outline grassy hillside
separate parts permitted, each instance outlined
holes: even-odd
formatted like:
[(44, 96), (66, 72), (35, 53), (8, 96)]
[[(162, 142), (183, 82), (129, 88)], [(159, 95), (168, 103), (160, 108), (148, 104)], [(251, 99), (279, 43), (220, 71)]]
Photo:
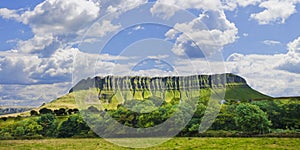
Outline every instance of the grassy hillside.
[(250, 99), (254, 100), (257, 99), (262, 99), (266, 98), (267, 99), (271, 98), (271, 97), (261, 93), (253, 89), (247, 85), (248, 86), (227, 86), (226, 89), (225, 99), (228, 100), (239, 100), (246, 101)]
[(56, 109), (63, 108), (68, 109), (72, 109), (77, 108), (77, 105), (75, 101), (74, 94), (75, 93), (70, 93), (68, 94), (67, 94), (50, 102), (51, 103), (44, 104), (46, 105), (41, 106), (41, 108), (46, 108), (54, 110)]
[[(242, 85), (244, 86), (238, 85), (230, 85), (226, 87), (225, 100), (235, 101), (239, 100), (243, 101), (247, 101), (250, 99), (269, 99), (272, 98), (259, 92), (253, 89), (247, 85), (248, 86)], [(81, 95), (78, 93), (86, 93), (86, 91), (79, 91), (75, 92), (69, 93), (38, 108), (34, 109), (34, 110), (38, 111), (43, 108), (47, 108), (53, 110), (63, 108), (67, 109), (71, 109), (78, 108), (78, 105), (75, 100), (75, 96)], [(148, 96), (151, 99), (152, 96), (156, 97), (160, 97), (162, 94), (165, 98), (165, 102), (169, 102), (174, 98), (179, 98), (178, 93), (180, 92), (176, 91), (168, 91), (164, 93), (158, 91)], [(120, 93), (117, 92), (114, 96), (111, 97), (109, 101), (111, 101), (107, 105), (106, 100), (102, 100), (103, 106), (106, 108), (112, 109), (116, 109), (118, 103), (122, 103)], [(210, 95), (211, 91), (210, 90), (212, 89), (201, 89), (200, 96), (201, 94), (201, 99), (208, 99)], [(10, 116), (15, 117), (19, 115), (22, 116), (30, 116), (30, 111), (26, 111), (26, 112), (14, 114), (4, 115), (4, 117), (8, 117)], [(135, 95), (133, 97), (131, 96), (132, 99), (139, 100), (143, 99), (141, 95), (142, 95), (142, 91), (136, 91)], [(129, 98), (130, 92), (122, 92), (123, 96), (128, 96), (125, 98)], [(89, 90), (90, 93), (92, 91), (93, 95), (97, 95), (97, 91), (96, 89), (94, 90)], [(182, 96), (183, 100), (187, 98), (185, 94), (183, 94)], [(104, 92), (106, 93), (110, 93), (112, 96), (111, 92)], [(196, 91), (193, 93), (197, 93)]]
[[(261, 99), (265, 98), (267, 99), (272, 98), (259, 92), (253, 89), (248, 86), (229, 86), (226, 88), (225, 99), (226, 100), (237, 100), (246, 101), (250, 99)], [(75, 97), (76, 93), (70, 93), (68, 94), (42, 106), (41, 108), (47, 108), (52, 109), (52, 110), (61, 108), (70, 109), (77, 108), (77, 105), (75, 101)], [(114, 95), (111, 99), (111, 105), (107, 105), (105, 101), (101, 101), (103, 102), (105, 107), (114, 108), (118, 105), (118, 101), (122, 101), (120, 99), (120, 94), (117, 93), (115, 97)], [(170, 100), (174, 97), (178, 97), (176, 91), (172, 92), (169, 91), (165, 93), (156, 93), (156, 96), (161, 95), (165, 95), (165, 101), (170, 102)], [(205, 98), (209, 98), (210, 94), (210, 89), (202, 89), (201, 96)], [(142, 95), (141, 92), (136, 92), (136, 94), (133, 98), (137, 100), (142, 99), (140, 98), (142, 97), (137, 95)], [(78, 92), (82, 92), (84, 91), (80, 91)]]

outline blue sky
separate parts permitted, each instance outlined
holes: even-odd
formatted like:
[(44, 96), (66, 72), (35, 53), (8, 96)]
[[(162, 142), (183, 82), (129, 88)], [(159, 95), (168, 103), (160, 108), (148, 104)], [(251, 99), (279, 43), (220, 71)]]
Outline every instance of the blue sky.
[[(237, 1), (223, 0), (192, 0), (188, 1), (178, 0), (171, 1), (163, 0), (156, 1), (138, 0), (79, 0), (75, 1), (67, 0), (1, 0), (0, 8), (0, 105), (37, 105), (51, 100), (64, 94), (80, 79), (97, 75), (124, 75), (128, 74), (137, 75), (177, 75), (217, 73), (232, 72), (245, 78), (252, 87), (266, 94), (273, 96), (292, 96), (299, 95), (300, 87), (300, 33), (299, 29), (300, 23), (300, 0), (241, 0)], [(218, 67), (210, 68), (209, 65)]]

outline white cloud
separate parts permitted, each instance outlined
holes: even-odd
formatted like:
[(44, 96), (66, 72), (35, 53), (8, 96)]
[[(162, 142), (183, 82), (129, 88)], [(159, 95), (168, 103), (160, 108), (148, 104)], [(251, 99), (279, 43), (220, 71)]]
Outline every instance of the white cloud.
[(171, 56), (167, 55), (158, 55), (156, 56), (148, 56), (149, 59), (165, 59)]
[[(187, 23), (177, 24), (173, 27), (177, 30), (171, 29), (166, 34), (167, 39), (176, 39), (176, 42), (173, 51), (176, 54), (181, 56), (185, 54), (186, 52), (189, 57), (188, 51), (189, 52), (199, 51), (195, 44), (197, 44), (205, 55), (211, 55), (209, 54), (220, 50), (226, 45), (234, 42), (237, 38), (238, 29), (236, 28), (235, 24), (229, 21), (223, 11), (208, 11), (199, 15), (199, 17)], [(195, 49), (190, 51), (190, 48)], [(199, 53), (199, 56), (204, 56)], [(180, 32), (185, 33), (181, 35)], [(175, 36), (179, 35), (178, 37)]]
[(281, 44), (281, 42), (273, 40), (266, 40), (262, 42), (263, 44), (271, 46), (273, 45), (277, 45)]
[(224, 46), (234, 42), (237, 38), (238, 29), (236, 28), (235, 24), (229, 21), (226, 16), (222, 8), (223, 6), (220, 0), (201, 0), (203, 1), (195, 0), (186, 1), (178, 0), (158, 0), (151, 9), (151, 14), (159, 16), (164, 19), (168, 19), (175, 15), (175, 13), (181, 9), (185, 10), (188, 9), (196, 9), (201, 11), (198, 17), (193, 20), (189, 22), (183, 23), (177, 23), (174, 27), (174, 29), (169, 30), (165, 35), (168, 40), (176, 40), (175, 46), (172, 51), (177, 55), (182, 56), (186, 55), (189, 57), (204, 57), (204, 55), (209, 55), (217, 51), (221, 50)]
[(222, 0), (222, 4), (224, 9), (233, 11), (234, 10), (238, 7), (240, 6), (241, 7), (246, 7), (250, 5), (256, 5), (262, 1), (263, 0)]
[(232, 54), (227, 60), (226, 65), (229, 72), (235, 73), (240, 75), (246, 78), (250, 85), (256, 89), (270, 95), (275, 96), (294, 96), (299, 94), (300, 86), (298, 81), (300, 80), (300, 37), (291, 42), (287, 46), (289, 51), (287, 54), (265, 55), (253, 55)]
[(102, 37), (106, 35), (111, 32), (113, 32), (121, 28), (121, 25), (113, 25), (110, 21), (106, 20), (103, 20), (101, 23), (101, 24), (97, 22), (98, 23), (93, 24), (89, 30), (86, 34), (85, 36), (90, 37)]
[(100, 7), (99, 3), (91, 2), (93, 1), (81, 0), (72, 1), (68, 0), (46, 0), (35, 7), (34, 10), (24, 12), (21, 16), (22, 22), (31, 26), (32, 29), (35, 34), (43, 34), (47, 33), (56, 34), (73, 34), (80, 30), (84, 24), (89, 23), (94, 20), (99, 16)]
[(280, 23), (285, 23), (286, 19), (290, 17), (291, 15), (296, 13), (296, 4), (300, 2), (299, 0), (266, 0), (268, 1), (264, 1), (261, 3), (259, 5), (260, 8), (266, 8), (262, 12), (256, 13), (251, 14), (250, 18), (257, 20), (259, 23), (260, 24)]
[(36, 85), (17, 85), (13, 84), (9, 85), (0, 85), (0, 105), (2, 106), (6, 105), (11, 106), (17, 105), (28, 106), (28, 105), (33, 106), (40, 106), (44, 103), (49, 102), (67, 93), (68, 91), (71, 87), (71, 83), (67, 82), (63, 82), (65, 83), (44, 84)]
[(291, 52), (296, 52), (300, 53), (300, 37), (299, 37), (293, 41), (289, 43), (288, 44), (288, 50)]
[[(245, 7), (251, 5), (256, 5), (256, 4), (261, 2), (262, 0), (233, 0), (236, 1), (236, 3), (240, 6)], [(234, 1), (232, 0), (230, 0), (232, 1)]]
[(248, 37), (250, 35), (247, 33), (243, 33), (244, 38), (245, 37)]
[(283, 70), (288, 71), (292, 73), (295, 73), (300, 74), (300, 41), (300, 37), (298, 37), (298, 38), (291, 42), (287, 44), (287, 45), (289, 52), (283, 57), (279, 60), (277, 68)]
[(140, 30), (144, 30), (145, 28), (139, 25), (134, 28), (132, 29), (136, 31)]
[(221, 4), (220, 0), (191, 0), (187, 1), (177, 0), (158, 0), (155, 4), (151, 9), (151, 13), (155, 15), (161, 16), (162, 18), (167, 19), (171, 17), (180, 9), (191, 9), (189, 8), (200, 9), (206, 11), (219, 11), (222, 5)]
[(22, 53), (40, 53), (40, 56), (46, 57), (50, 57), (59, 47), (63, 47), (72, 41), (77, 39), (83, 29), (87, 28), (91, 23), (93, 21), (99, 17), (100, 7), (100, 3), (87, 0), (78, 0), (74, 1), (66, 0), (46, 0), (36, 6), (33, 10), (17, 11), (16, 10), (0, 9), (0, 16), (7, 18), (13, 19), (22, 23), (29, 26), (32, 30), (34, 34), (34, 37), (30, 39), (18, 41), (17, 46), (17, 50)]
[(16, 10), (10, 10), (6, 8), (0, 8), (0, 16), (1, 16), (6, 19), (15, 18), (13, 19), (18, 19), (20, 17), (17, 12)]
[[(128, 60), (133, 58), (118, 56), (114, 56), (107, 54), (100, 54), (102, 55), (84, 53), (75, 48), (67, 48), (63, 49), (59, 48), (50, 58), (41, 58), (36, 55), (21, 54), (14, 51), (8, 52), (0, 52), (0, 84), (45, 84), (65, 82), (72, 82), (72, 73), (82, 73), (87, 72), (89, 76), (85, 76), (80, 79), (89, 77), (94, 76), (99, 73), (105, 74), (112, 70), (116, 66), (121, 65), (111, 61), (124, 60)], [(75, 63), (74, 65), (74, 58), (77, 59)], [(78, 60), (78, 59), (82, 58), (82, 60)]]
[(106, 13), (122, 13), (135, 8), (148, 2), (148, 0), (125, 0), (127, 1), (121, 0), (116, 0), (112, 1), (105, 1), (102, 3), (101, 4), (103, 5), (103, 3), (107, 3), (108, 4), (104, 4), (107, 8)]
[(232, 54), (228, 57), (226, 61), (232, 62), (233, 61), (239, 61), (243, 60), (244, 56), (243, 54), (234, 53)]
[(12, 51), (10, 52), (1, 52), (0, 55), (0, 82), (2, 84), (27, 84), (35, 82), (35, 80), (30, 78), (30, 74), (37, 69), (38, 65), (41, 61), (37, 56), (22, 55), (18, 55), (18, 54)]
[[(55, 43), (59, 43), (60, 42), (51, 35), (53, 34), (49, 34), (47, 35), (41, 35), (43, 36), (36, 35), (32, 38), (28, 40), (23, 41), (23, 40), (18, 41), (17, 48), (20, 52), (25, 53), (34, 53), (38, 52), (43, 51), (48, 47)], [(55, 51), (57, 49), (53, 48), (55, 49), (51, 51)]]
[(278, 60), (280, 60), (287, 55), (286, 54), (270, 55), (249, 55), (243, 56), (245, 55), (234, 54), (228, 58), (229, 62), (226, 62), (226, 66), (228, 71), (242, 76), (246, 78), (251, 87), (264, 93), (273, 96), (294, 96), (299, 94), (300, 85), (298, 81), (300, 80), (300, 74), (295, 74), (285, 71), (281, 70), (277, 68)]
[[(129, 0), (125, 1), (121, 0), (112, 1), (108, 0), (78, 0), (74, 1), (68, 0), (45, 0), (39, 4), (32, 10), (10, 10), (6, 8), (0, 9), (0, 16), (9, 19), (13, 19), (27, 25), (32, 29), (34, 36), (32, 39), (24, 40), (19, 40), (17, 48), (19, 52), (28, 53), (41, 53), (40, 56), (49, 57), (59, 48), (65, 47), (71, 44), (77, 44), (93, 22), (103, 16), (108, 12), (116, 11), (117, 13), (110, 18), (108, 18), (101, 23), (97, 23), (92, 26), (92, 31), (87, 34), (92, 36), (101, 37), (120, 28), (120, 25), (113, 25), (109, 19), (113, 19), (122, 13), (129, 10), (146, 3), (148, 0)], [(89, 39), (89, 42), (93, 41), (95, 39)]]

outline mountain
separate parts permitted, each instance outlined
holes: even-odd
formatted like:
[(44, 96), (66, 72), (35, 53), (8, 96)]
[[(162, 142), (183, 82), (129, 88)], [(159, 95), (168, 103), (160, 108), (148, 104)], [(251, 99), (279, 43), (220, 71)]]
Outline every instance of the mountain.
[[(175, 99), (186, 99), (192, 94), (197, 96), (194, 97), (200, 97), (204, 99), (208, 99), (212, 92), (225, 92), (225, 101), (246, 101), (260, 99), (268, 99), (272, 98), (253, 89), (249, 86), (244, 78), (233, 74), (227, 73), (229, 74), (202, 75), (184, 76), (149, 77), (135, 76), (125, 76), (121, 77), (117, 76), (108, 76), (102, 77), (98, 76), (93, 78), (84, 79), (77, 83), (74, 87), (70, 89), (68, 99), (73, 96), (80, 95), (75, 93), (84, 93), (88, 91), (92, 92), (92, 99), (98, 99), (95, 101), (91, 101), (97, 103), (97, 100), (101, 100), (104, 107), (104, 109), (116, 109), (117, 106), (124, 103), (124, 99), (129, 100), (138, 100), (161, 99), (167, 102), (170, 102)], [(65, 98), (61, 98), (46, 105), (51, 108), (59, 103), (65, 102)]]
[[(225, 100), (244, 100), (264, 98), (271, 98), (253, 89), (247, 84), (246, 80), (239, 76), (230, 73), (228, 74), (205, 75), (183, 76), (154, 77), (142, 77), (138, 76), (130, 77), (131, 76), (119, 77), (113, 76), (97, 77), (85, 79), (82, 80), (72, 88), (69, 92), (71, 93), (76, 91), (87, 90), (93, 88), (99, 89), (99, 95), (101, 96), (101, 92), (105, 93), (101, 97), (106, 97), (105, 92), (112, 91), (131, 91), (132, 96), (141, 100), (153, 95), (152, 91), (175, 91), (198, 90), (204, 90), (211, 89), (215, 90), (222, 89), (226, 89)], [(135, 96), (139, 94), (141, 96)]]
[[(106, 109), (116, 109), (119, 104), (124, 103), (124, 101), (120, 101), (122, 95), (126, 99), (144, 100), (145, 99), (162, 99), (168, 102), (172, 101), (172, 99), (183, 99), (187, 98), (187, 95), (191, 93), (201, 93), (197, 95), (204, 99), (208, 99), (212, 91), (225, 90), (225, 101), (242, 101), (267, 99), (271, 99), (272, 97), (263, 94), (253, 89), (247, 84), (246, 80), (239, 76), (232, 74), (218, 74), (216, 75), (205, 75), (183, 76), (154, 77), (126, 76), (122, 77), (112, 76), (99, 77), (99, 76), (93, 78), (83, 79), (70, 89), (69, 93), (48, 103), (43, 105), (39, 108), (35, 109), (37, 111), (43, 108), (48, 108), (53, 110), (62, 108), (69, 109), (78, 108), (75, 98), (79, 95), (76, 93), (82, 93), (88, 91), (92, 91), (96, 100), (100, 100), (103, 102)], [(29, 112), (21, 113), (21, 116), (26, 116), (30, 114)]]

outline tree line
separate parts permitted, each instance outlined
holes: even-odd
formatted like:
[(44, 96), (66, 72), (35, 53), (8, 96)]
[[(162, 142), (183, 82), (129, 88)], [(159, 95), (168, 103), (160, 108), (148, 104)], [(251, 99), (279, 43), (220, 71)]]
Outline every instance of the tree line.
[[(149, 128), (161, 124), (171, 117), (180, 108), (181, 112), (176, 114), (180, 116), (178, 119), (172, 120), (171, 124), (179, 124), (183, 122), (187, 115), (193, 115), (191, 119), (188, 123), (177, 136), (250, 136), (254, 135), (299, 136), (300, 130), (300, 106), (299, 102), (295, 100), (283, 101), (278, 100), (274, 101), (267, 100), (263, 101), (255, 101), (250, 103), (242, 102), (227, 102), (222, 105), (220, 113), (210, 128), (206, 133), (199, 133), (198, 130), (204, 114), (206, 110), (207, 101), (203, 100), (199, 102), (196, 106), (188, 103), (181, 107), (178, 100), (175, 100), (170, 103), (164, 102), (160, 104), (150, 100), (146, 100), (141, 103), (137, 101), (130, 101), (124, 105), (120, 105), (117, 110), (100, 110), (93, 106), (79, 112), (78, 109), (71, 109), (67, 110), (62, 108), (53, 111), (50, 109), (44, 108), (37, 111), (31, 111), (32, 117), (24, 118), (19, 117), (2, 119), (1, 122), (9, 122), (9, 119), (13, 120), (14, 122), (0, 128), (0, 137), (5, 138), (32, 137), (56, 137), (60, 138), (75, 137), (98, 137), (95, 133), (108, 134), (102, 136), (109, 136), (112, 132), (116, 133), (120, 136), (126, 134), (126, 130), (112, 126), (108, 123), (114, 120), (125, 126), (134, 128), (138, 131), (141, 128)], [(170, 127), (165, 129), (167, 133), (176, 130)], [(88, 126), (85, 121), (95, 123)], [(147, 109), (152, 111), (148, 113)]]

